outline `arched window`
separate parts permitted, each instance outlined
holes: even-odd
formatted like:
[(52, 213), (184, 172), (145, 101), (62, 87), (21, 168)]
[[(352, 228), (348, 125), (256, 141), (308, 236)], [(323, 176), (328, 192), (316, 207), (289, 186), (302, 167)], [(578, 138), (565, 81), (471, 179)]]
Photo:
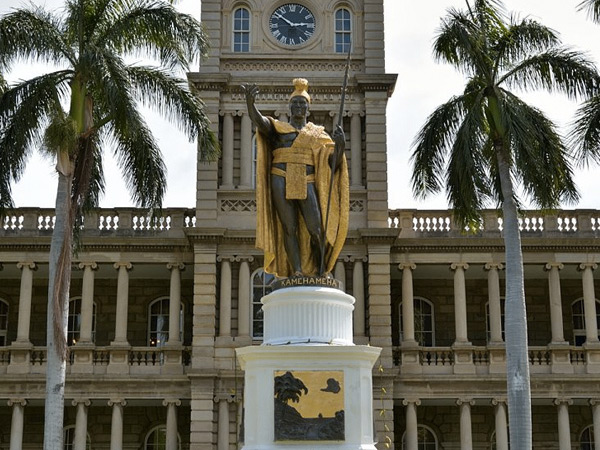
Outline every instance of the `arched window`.
[[(501, 307), (501, 328), (502, 340), (505, 340), (505, 301), (504, 297), (500, 297)], [(491, 341), (490, 313), (489, 306), (489, 301), (485, 304), (486, 318), (486, 330), (487, 342)]]
[[(169, 335), (169, 297), (163, 297), (153, 301), (149, 306), (148, 313), (149, 322), (148, 331), (148, 345), (152, 347), (162, 347), (167, 343)], [(180, 327), (180, 341), (183, 341), (183, 304), (181, 304), (179, 321)]]
[[(434, 305), (429, 300), (419, 297), (414, 297), (414, 323), (415, 339), (419, 344), (421, 346), (426, 346), (430, 347), (435, 345), (435, 332)], [(399, 317), (400, 337), (400, 341), (403, 341), (402, 318), (402, 302), (400, 305)]]
[[(418, 425), (417, 432), (418, 446), (418, 450), (438, 450), (438, 445), (437, 438), (434, 432), (428, 427), (424, 425)], [(407, 448), (406, 441), (406, 432), (403, 433), (402, 440), (402, 450), (412, 450)]]
[[(74, 450), (75, 448), (74, 444), (75, 432), (75, 425), (71, 425), (64, 428), (63, 434), (64, 446), (64, 450)], [(89, 432), (86, 437), (86, 450), (91, 450), (91, 441)]]
[[(151, 430), (146, 436), (144, 446), (144, 450), (166, 450), (166, 425), (159, 425)], [(181, 449), (181, 442), (179, 434), (177, 437), (178, 444), (178, 448)]]
[(579, 450), (594, 450), (595, 447), (594, 442), (594, 436), (593, 427), (594, 426), (590, 425), (583, 430), (580, 436), (580, 441)]
[(235, 9), (233, 17), (233, 52), (250, 52), (250, 13), (248, 9), (242, 7)]
[[(69, 301), (68, 325), (67, 336), (67, 341), (68, 345), (74, 345), (80, 340), (81, 322), (82, 318), (81, 313), (82, 300), (81, 297), (75, 297)], [(92, 342), (95, 342), (96, 318), (96, 305), (94, 301), (92, 315)]]
[(261, 301), (262, 297), (272, 292), (272, 285), (275, 280), (275, 276), (271, 274), (265, 273), (263, 269), (258, 269), (252, 274), (251, 281), (251, 300), (252, 304), (251, 315), (251, 331), (253, 339), (260, 340), (263, 338), (263, 313)]
[[(573, 335), (573, 339), (574, 345), (579, 346), (586, 342), (585, 318), (584, 303), (583, 297), (572, 302), (572, 313)], [(598, 300), (596, 300), (596, 318), (598, 330), (600, 331), (600, 309)]]
[(341, 8), (335, 11), (335, 53), (347, 53), (352, 43), (352, 16), (350, 12), (347, 8)]
[(0, 299), (0, 346), (6, 346), (7, 344), (8, 321), (8, 317), (9, 307), (8, 303), (2, 299)]

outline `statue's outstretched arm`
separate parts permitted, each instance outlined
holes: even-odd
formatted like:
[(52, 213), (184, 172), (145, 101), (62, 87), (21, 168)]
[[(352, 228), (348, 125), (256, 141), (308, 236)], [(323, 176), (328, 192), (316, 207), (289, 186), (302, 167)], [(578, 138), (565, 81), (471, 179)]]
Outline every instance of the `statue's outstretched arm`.
[(248, 112), (250, 118), (260, 132), (269, 136), (274, 131), (271, 121), (260, 113), (255, 104), (256, 95), (260, 92), (258, 86), (254, 84), (243, 84), (241, 87), (245, 94)]

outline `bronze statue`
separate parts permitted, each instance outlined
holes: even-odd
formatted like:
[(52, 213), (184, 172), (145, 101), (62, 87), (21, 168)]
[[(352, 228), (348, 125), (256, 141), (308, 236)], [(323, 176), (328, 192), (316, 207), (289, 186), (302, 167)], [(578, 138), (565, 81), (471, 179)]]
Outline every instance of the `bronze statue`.
[(331, 272), (345, 241), (348, 225), (349, 196), (347, 163), (344, 155), (345, 137), (342, 127), (338, 125), (331, 137), (320, 127), (308, 121), (310, 97), (307, 91), (308, 83), (306, 79), (295, 79), (293, 92), (289, 102), (289, 123), (263, 116), (256, 107), (255, 99), (260, 89), (255, 85), (243, 85), (249, 116), (257, 128), (257, 165), (256, 176), (257, 222), (256, 246), (264, 251), (264, 270), (280, 277), (311, 275), (325, 276)]

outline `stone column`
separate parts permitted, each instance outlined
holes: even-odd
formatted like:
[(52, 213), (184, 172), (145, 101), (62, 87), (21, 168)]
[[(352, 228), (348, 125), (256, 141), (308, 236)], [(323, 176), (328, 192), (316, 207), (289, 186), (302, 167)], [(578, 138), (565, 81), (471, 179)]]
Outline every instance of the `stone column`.
[(559, 446), (559, 450), (571, 450), (570, 428), (568, 406), (572, 404), (572, 400), (564, 399), (555, 399), (554, 403), (558, 408), (558, 430)]
[(416, 265), (412, 263), (402, 263), (397, 266), (402, 272), (402, 345), (416, 345), (414, 323), (414, 305), (413, 282), (412, 271), (416, 269)]
[(74, 399), (71, 404), (76, 407), (76, 415), (75, 434), (73, 444), (73, 450), (86, 450), (87, 438), (88, 407), (89, 407), (91, 403), (89, 399)]
[(402, 403), (406, 406), (406, 449), (418, 449), (418, 432), (417, 413), (416, 409), (421, 403), (419, 399), (404, 399)]
[(122, 450), (123, 446), (123, 409), (127, 402), (123, 399), (119, 398), (117, 399), (112, 399), (108, 401), (108, 406), (112, 408), (111, 433), (110, 444), (110, 450)]
[(450, 268), (454, 271), (454, 298), (455, 320), (455, 344), (464, 344), (469, 343), (467, 335), (467, 318), (466, 297), (465, 278), (464, 271), (469, 268), (467, 263), (453, 263)]
[(559, 270), (562, 270), (564, 266), (560, 263), (547, 263), (544, 268), (548, 271), (549, 294), (550, 308), (552, 339), (551, 343), (563, 343), (565, 340), (563, 330), (563, 318), (562, 305)]
[(94, 284), (94, 272), (98, 267), (95, 262), (81, 262), (78, 267), (84, 271), (83, 275), (81, 309), (81, 319), (80, 338), (79, 343), (92, 344), (93, 314)]
[(344, 261), (342, 260), (338, 260), (335, 265), (334, 270), (334, 278), (342, 283), (342, 286), (344, 290), (345, 293), (346, 289), (346, 281), (345, 268)]
[(232, 397), (228, 395), (217, 395), (214, 400), (218, 405), (217, 449), (218, 450), (229, 450), (229, 424), (230, 420), (229, 413), (229, 403)]
[(178, 435), (177, 412), (177, 407), (181, 405), (181, 401), (178, 399), (165, 399), (162, 405), (167, 407), (166, 434), (166, 450), (178, 450)]
[(353, 268), (353, 295), (355, 299), (353, 321), (354, 331), (354, 335), (360, 337), (365, 337), (365, 305), (364, 282), (364, 271), (363, 258), (355, 258)]
[(221, 188), (229, 189), (233, 189), (233, 160), (234, 128), (234, 120), (231, 112), (223, 112), (223, 127), (222, 150), (222, 181)]
[(488, 273), (488, 292), (489, 310), (490, 332), (490, 343), (503, 343), (502, 332), (502, 313), (500, 293), (499, 274), (499, 270), (503, 270), (503, 265), (499, 263), (488, 263), (484, 266)]
[(252, 137), (252, 123), (248, 113), (242, 113), (241, 120), (240, 165), (240, 188), (247, 189), (252, 187), (252, 170), (253, 160)]
[(474, 401), (471, 399), (458, 399), (456, 403), (460, 409), (460, 440), (461, 444), (460, 446), (461, 450), (472, 450), (472, 437), (471, 414), (471, 406), (474, 405)]
[(10, 434), (10, 443), (9, 450), (22, 450), (24, 422), (24, 408), (27, 404), (27, 400), (20, 398), (8, 399), (8, 406), (12, 408), (12, 414)]
[(509, 450), (509, 442), (507, 425), (506, 404), (506, 399), (492, 399), (492, 405), (494, 405), (495, 417), (495, 436), (496, 450)]
[(351, 161), (350, 174), (351, 186), (355, 188), (362, 187), (362, 141), (361, 118), (362, 113), (353, 112), (351, 118)]
[(129, 280), (128, 271), (132, 269), (132, 264), (128, 262), (119, 262), (114, 264), (114, 268), (118, 270), (116, 309), (115, 339), (110, 345), (129, 345), (127, 339), (128, 311), (128, 302)]
[(231, 337), (231, 309), (232, 301), (231, 303), (232, 283), (231, 264), (229, 258), (218, 256), (217, 261), (221, 262), (221, 266), (219, 310), (219, 337)]
[(181, 306), (181, 271), (186, 267), (181, 263), (167, 263), (167, 269), (171, 271), (170, 282), (169, 307), (169, 330), (168, 345), (180, 346), (182, 344), (180, 336), (181, 334), (180, 326)]
[(597, 269), (597, 264), (593, 263), (583, 263), (579, 267), (582, 272), (582, 277), (584, 301), (585, 322), (586, 330), (586, 343), (598, 343), (598, 332), (596, 316), (596, 304), (594, 288), (593, 270)]
[(589, 403), (592, 407), (593, 419), (594, 447), (595, 450), (600, 450), (600, 399), (590, 399)]
[(29, 336), (30, 329), (31, 307), (33, 280), (33, 272), (36, 268), (36, 264), (33, 262), (21, 262), (16, 265), (22, 271), (21, 276), (18, 319), (17, 336), (16, 343), (28, 344), (30, 343)]
[(254, 259), (251, 257), (241, 261), (239, 269), (238, 290), (238, 337), (247, 338), (249, 339), (250, 335), (250, 268), (249, 263)]

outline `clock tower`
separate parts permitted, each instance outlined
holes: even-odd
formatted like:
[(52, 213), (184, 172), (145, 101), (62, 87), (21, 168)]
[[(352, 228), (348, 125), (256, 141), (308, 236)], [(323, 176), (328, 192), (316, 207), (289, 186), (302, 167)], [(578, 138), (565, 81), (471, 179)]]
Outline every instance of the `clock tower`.
[[(262, 267), (262, 252), (253, 246), (256, 223), (255, 180), (255, 142), (253, 125), (247, 113), (242, 84), (256, 84), (259, 88), (256, 103), (262, 114), (288, 121), (288, 102), (293, 78), (307, 78), (311, 100), (309, 121), (322, 126), (331, 134), (340, 114), (341, 89), (349, 46), (351, 56), (348, 85), (342, 119), (345, 134), (350, 183), (350, 220), (347, 240), (336, 266), (335, 277), (345, 280), (347, 292), (356, 298), (353, 322), (354, 343), (383, 347), (381, 366), (392, 368), (391, 341), (391, 321), (389, 250), (398, 232), (388, 227), (386, 132), (386, 107), (395, 85), (397, 75), (385, 73), (383, 0), (201, 0), (201, 21), (210, 40), (209, 57), (201, 62), (198, 72), (188, 74), (190, 85), (205, 104), (213, 129), (218, 136), (222, 151), (218, 162), (201, 162), (202, 147), (198, 152), (196, 220), (188, 235), (194, 244), (195, 261), (193, 354), (206, 356), (192, 359), (192, 364), (199, 374), (213, 370), (217, 377), (192, 376), (192, 425), (190, 448), (202, 448), (208, 432), (209, 425), (194, 421), (194, 417), (210, 417), (207, 399), (226, 397), (243, 384), (233, 350), (261, 339), (261, 305), (255, 303), (255, 281)], [(380, 383), (386, 393), (375, 397), (376, 409), (385, 404), (387, 418), (376, 412), (376, 440), (382, 442), (388, 437), (393, 440), (392, 383), (375, 376), (376, 393)], [(219, 403), (218, 413), (227, 414), (232, 424), (241, 409)]]

